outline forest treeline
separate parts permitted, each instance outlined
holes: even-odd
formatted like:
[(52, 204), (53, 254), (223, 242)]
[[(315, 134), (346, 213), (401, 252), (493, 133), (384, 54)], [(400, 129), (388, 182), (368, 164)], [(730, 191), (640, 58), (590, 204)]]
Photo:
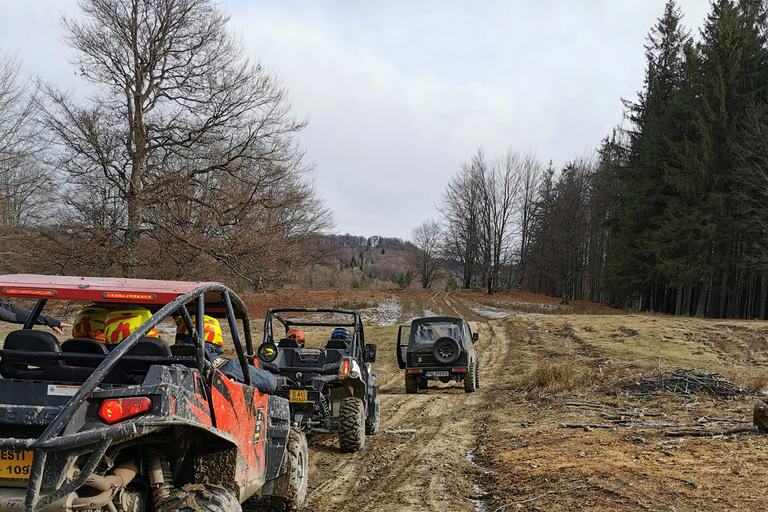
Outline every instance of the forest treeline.
[(768, 309), (768, 26), (765, 3), (760, 0), (715, 0), (697, 37), (683, 26), (681, 10), (671, 0), (647, 36), (645, 81), (635, 100), (624, 100), (625, 120), (599, 144), (597, 151), (558, 168), (542, 165), (534, 155), (512, 151), (500, 156), (489, 156), (479, 149), (453, 177), (442, 195), (439, 221), (428, 220), (413, 231), (413, 267), (425, 287), (448, 265), (464, 287), (481, 287), (490, 292), (508, 289), (520, 289), (562, 297), (563, 301), (586, 299), (621, 307), (683, 315), (741, 318), (767, 318)]
[(333, 226), (333, 216), (315, 192), (308, 166), (296, 137), (306, 124), (294, 116), (280, 77), (249, 58), (240, 43), (227, 29), (228, 16), (213, 0), (81, 0), (79, 17), (63, 19), (64, 41), (73, 51), (72, 66), (85, 85), (79, 91), (67, 91), (43, 81), (23, 80), (18, 60), (9, 56), (0, 58), (0, 265), (4, 273), (17, 271), (173, 279), (221, 280), (255, 289), (284, 284), (297, 266), (303, 268), (313, 257), (317, 237)]

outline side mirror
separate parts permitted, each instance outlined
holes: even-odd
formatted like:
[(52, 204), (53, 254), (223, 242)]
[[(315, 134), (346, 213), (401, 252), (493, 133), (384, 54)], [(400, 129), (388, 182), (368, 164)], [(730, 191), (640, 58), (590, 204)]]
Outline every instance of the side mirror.
[(472, 336), (472, 343), (475, 343), (479, 338), (479, 334), (477, 333), (473, 333)]
[(366, 344), (364, 350), (364, 362), (370, 363), (374, 363), (376, 359), (377, 345), (375, 344)]

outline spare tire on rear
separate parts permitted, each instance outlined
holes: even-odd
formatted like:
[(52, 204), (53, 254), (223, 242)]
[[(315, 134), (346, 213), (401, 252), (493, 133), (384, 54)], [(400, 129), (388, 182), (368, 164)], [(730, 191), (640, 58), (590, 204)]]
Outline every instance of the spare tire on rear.
[(442, 364), (450, 364), (457, 360), (460, 354), (461, 349), (457, 341), (449, 337), (440, 337), (434, 344), (432, 352), (436, 361)]

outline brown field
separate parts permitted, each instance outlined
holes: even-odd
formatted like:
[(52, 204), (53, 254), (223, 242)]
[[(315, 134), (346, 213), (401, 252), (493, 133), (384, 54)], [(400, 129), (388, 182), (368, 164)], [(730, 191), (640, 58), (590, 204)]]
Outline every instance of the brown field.
[[(768, 322), (680, 318), (621, 312), (586, 302), (560, 307), (558, 299), (526, 294), (439, 293), (416, 290), (296, 290), (246, 296), (256, 332), (268, 306), (334, 306), (363, 309), (370, 321), (366, 324), (366, 340), (378, 344), (378, 359), (374, 366), (379, 380), (382, 420), (381, 431), (357, 454), (340, 454), (335, 436), (310, 435), (310, 488), (305, 510), (317, 512), (364, 511), (535, 511), (554, 510), (626, 511), (762, 510), (766, 489), (762, 450), (768, 448), (768, 438), (753, 432), (728, 432), (750, 427), (755, 397), (768, 382)], [(427, 313), (465, 316), (480, 334), (481, 389), (469, 395), (458, 384), (434, 384), (417, 395), (405, 395), (403, 374), (397, 367), (394, 349), (397, 329), (394, 324)], [(663, 392), (657, 396), (639, 396), (622, 392), (618, 380), (627, 385), (680, 369), (720, 374), (723, 379), (746, 390), (731, 397), (712, 396), (704, 391), (682, 396)], [(369, 316), (381, 304), (398, 305), (383, 317)], [(670, 435), (682, 430), (710, 435)], [(246, 511), (265, 509), (256, 503), (244, 506)], [(503, 311), (516, 313), (500, 318)]]

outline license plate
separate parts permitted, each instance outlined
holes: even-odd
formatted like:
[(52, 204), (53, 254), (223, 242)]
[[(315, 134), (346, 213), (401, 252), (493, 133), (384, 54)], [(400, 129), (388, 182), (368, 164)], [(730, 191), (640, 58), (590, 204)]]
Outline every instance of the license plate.
[(27, 479), (29, 476), (33, 455), (32, 451), (8, 449), (0, 449), (0, 478), (17, 479)]
[(307, 390), (289, 390), (289, 402), (294, 403), (307, 403)]
[(449, 375), (449, 371), (427, 371), (429, 372), (425, 372), (425, 376), (428, 377), (448, 377)]

